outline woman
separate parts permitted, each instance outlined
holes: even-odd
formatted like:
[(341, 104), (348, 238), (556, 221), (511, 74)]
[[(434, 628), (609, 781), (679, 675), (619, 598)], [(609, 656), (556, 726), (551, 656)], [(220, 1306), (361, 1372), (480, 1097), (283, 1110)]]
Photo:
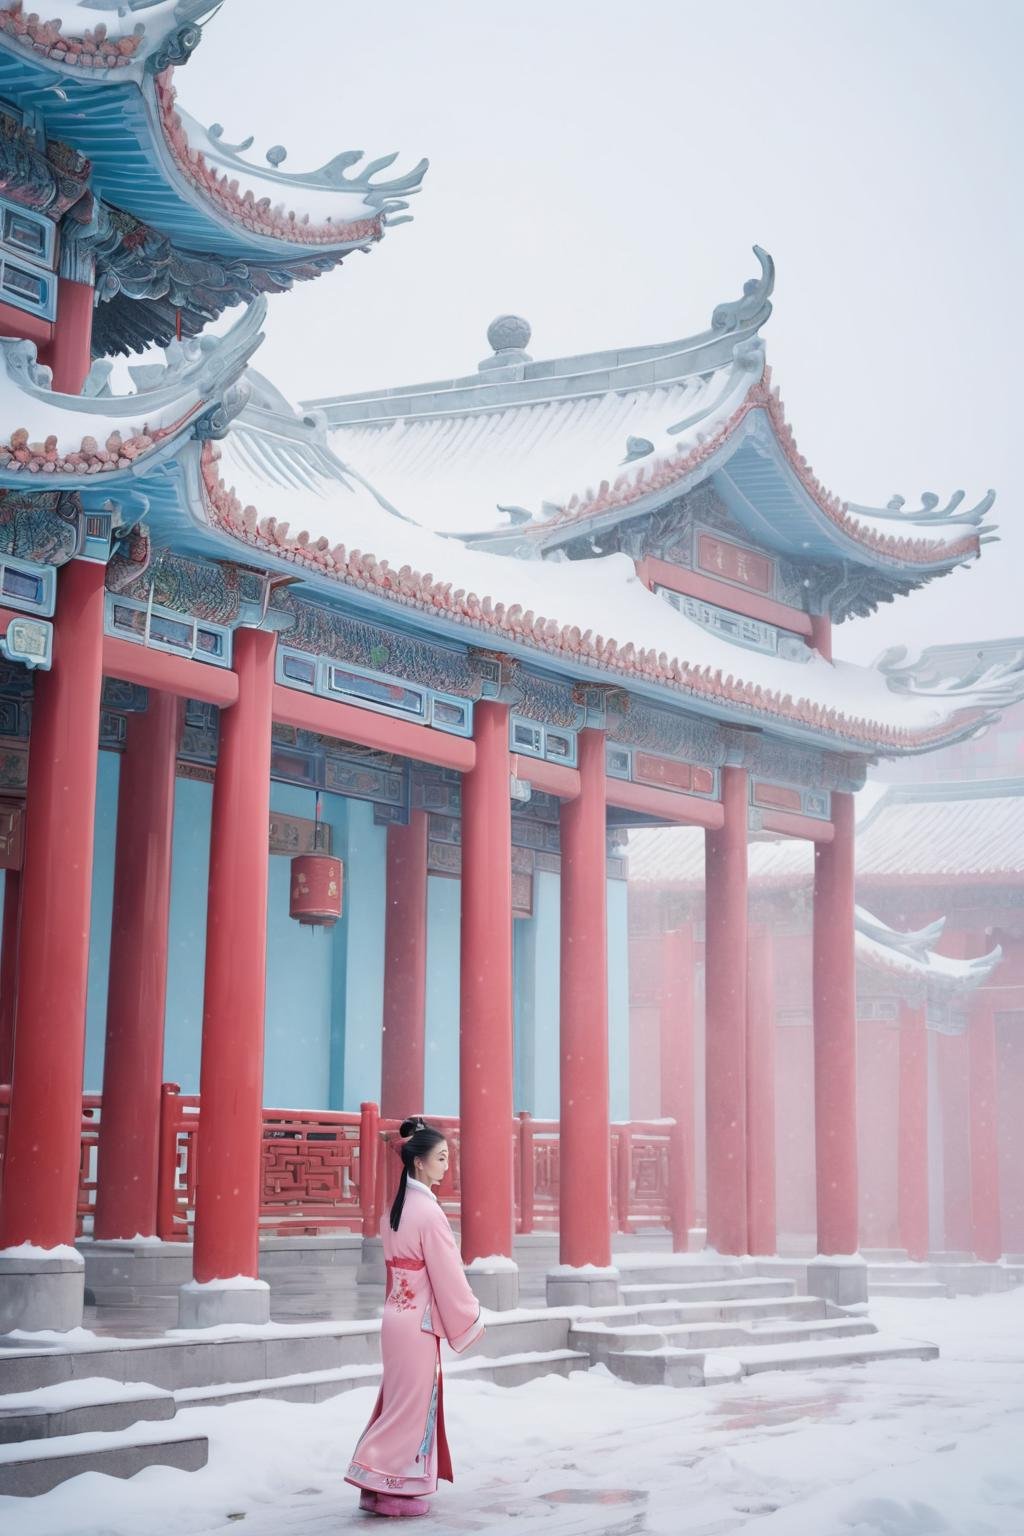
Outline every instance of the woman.
[(362, 1490), (359, 1508), (382, 1516), (412, 1516), (430, 1513), (425, 1496), (436, 1492), (438, 1478), (454, 1481), (444, 1427), (440, 1340), (443, 1335), (454, 1350), (461, 1352), (483, 1335), (479, 1304), (467, 1281), (451, 1228), (433, 1192), (448, 1170), (448, 1146), (442, 1133), (417, 1118), (404, 1121), (400, 1128), (403, 1171), (388, 1223), (381, 1226), (387, 1277), (387, 1292), (381, 1329), (382, 1383), (371, 1418), (355, 1450), (345, 1479)]

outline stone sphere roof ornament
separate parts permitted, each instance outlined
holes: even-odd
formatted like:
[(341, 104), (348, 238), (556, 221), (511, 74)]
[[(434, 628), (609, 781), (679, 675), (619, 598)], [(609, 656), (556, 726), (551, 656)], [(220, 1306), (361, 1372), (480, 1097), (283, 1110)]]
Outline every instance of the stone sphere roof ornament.
[(479, 369), (500, 368), (532, 361), (525, 350), (531, 338), (531, 325), (523, 318), (513, 314), (503, 314), (493, 320), (487, 328), (487, 339), (493, 350), (493, 355), (479, 363)]

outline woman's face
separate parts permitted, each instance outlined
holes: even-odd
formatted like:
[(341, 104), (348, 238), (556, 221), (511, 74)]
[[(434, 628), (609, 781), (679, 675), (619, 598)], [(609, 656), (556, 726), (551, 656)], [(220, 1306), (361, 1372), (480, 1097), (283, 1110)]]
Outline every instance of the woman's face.
[(415, 1157), (415, 1177), (421, 1182), (430, 1186), (438, 1185), (443, 1179), (448, 1169), (449, 1155), (447, 1143), (443, 1140), (424, 1158)]

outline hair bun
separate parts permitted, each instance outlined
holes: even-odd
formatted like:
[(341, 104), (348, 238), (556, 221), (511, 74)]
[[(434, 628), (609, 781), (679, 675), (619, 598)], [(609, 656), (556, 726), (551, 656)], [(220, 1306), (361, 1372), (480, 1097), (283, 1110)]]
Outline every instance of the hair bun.
[(417, 1132), (426, 1129), (425, 1124), (422, 1118), (417, 1116), (404, 1120), (399, 1128), (399, 1135), (403, 1138), (408, 1138)]

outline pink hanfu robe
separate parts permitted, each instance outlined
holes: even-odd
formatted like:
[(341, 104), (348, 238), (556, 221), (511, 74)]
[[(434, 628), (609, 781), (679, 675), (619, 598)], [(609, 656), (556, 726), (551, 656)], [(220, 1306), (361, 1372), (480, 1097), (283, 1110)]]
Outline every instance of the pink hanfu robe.
[(363, 1490), (420, 1497), (436, 1493), (438, 1478), (454, 1481), (444, 1424), (440, 1341), (443, 1337), (459, 1353), (483, 1335), (479, 1304), (469, 1285), (448, 1220), (429, 1187), (410, 1179), (397, 1233), (386, 1217), (381, 1228), (387, 1272), (387, 1292), (381, 1329), (382, 1381), (375, 1407), (347, 1469), (346, 1480)]

